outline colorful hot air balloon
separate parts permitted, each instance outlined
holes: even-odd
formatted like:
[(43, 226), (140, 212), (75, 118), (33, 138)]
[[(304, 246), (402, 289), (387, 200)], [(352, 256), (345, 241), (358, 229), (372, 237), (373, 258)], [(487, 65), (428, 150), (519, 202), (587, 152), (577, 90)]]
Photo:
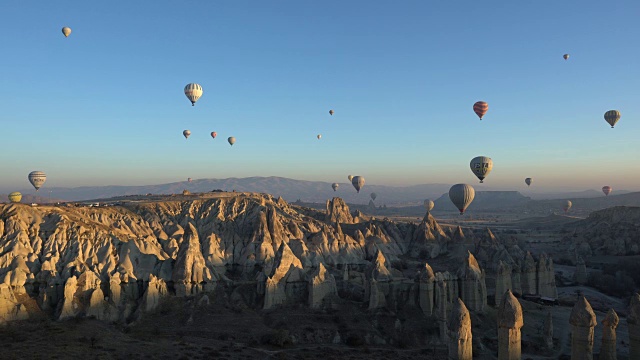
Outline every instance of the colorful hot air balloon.
[(211, 132), (211, 136), (214, 140), (217, 136), (217, 132), (213, 131), (215, 132)]
[(191, 134), (190, 130), (184, 130), (183, 133), (183, 137), (184, 135), (185, 139), (189, 139), (188, 138)]
[(428, 212), (429, 212), (433, 209), (435, 204), (434, 203), (432, 200), (428, 199), (427, 199), (425, 200), (424, 201), (424, 206), (427, 211)]
[(10, 202), (14, 203), (18, 203), (20, 202), (22, 198), (22, 194), (19, 192), (13, 192), (8, 195)]
[(611, 128), (615, 128), (614, 127), (621, 117), (620, 111), (616, 110), (609, 110), (604, 114), (604, 118), (611, 126)]
[(612, 192), (612, 187), (610, 186), (604, 186), (602, 189), (603, 193), (607, 196)]
[(352, 175), (348, 175), (348, 179), (350, 183), (351, 182), (353, 178), (353, 176)]
[(373, 191), (370, 195), (371, 199), (374, 201), (376, 200), (377, 196), (378, 195), (374, 192)]
[(337, 191), (338, 187), (339, 189), (339, 184), (337, 183), (333, 183), (332, 186), (333, 190), (336, 191)]
[(228, 141), (231, 146), (233, 146), (236, 141), (236, 138), (234, 137), (230, 137), (229, 136)]
[(334, 111), (333, 110), (329, 110), (329, 114), (332, 116), (334, 113)]
[(479, 156), (472, 159), (470, 163), (470, 167), (473, 173), (477, 176), (481, 183), (483, 183), (484, 178), (491, 172), (493, 165), (492, 159), (488, 157), (483, 156)]
[(365, 184), (365, 180), (364, 177), (360, 176), (354, 176), (351, 181), (352, 183), (352, 184), (357, 191), (359, 194), (359, 192), (364, 185)]
[(320, 134), (319, 135), (318, 133), (317, 138), (319, 141), (322, 137), (322, 135)]
[(456, 184), (451, 187), (449, 191), (449, 197), (452, 202), (460, 212), (461, 216), (466, 209), (472, 202), (475, 196), (475, 191), (473, 187), (467, 184)]
[(564, 54), (563, 57), (565, 60), (569, 60), (567, 59), (571, 56), (568, 54)]
[(68, 37), (71, 33), (72, 32), (71, 28), (67, 27), (63, 27), (62, 30), (63, 35), (66, 37)]
[(188, 178), (187, 180), (190, 184), (192, 182), (192, 178)]
[(484, 115), (487, 113), (488, 109), (488, 103), (487, 103), (483, 101), (479, 101), (474, 104), (473, 109), (474, 111), (480, 119), (481, 120), (482, 120)]
[(196, 101), (202, 96), (203, 92), (202, 86), (198, 84), (194, 83), (190, 83), (185, 86), (184, 91), (184, 92), (188, 99), (192, 102), (192, 106), (195, 106)]
[(528, 186), (530, 186), (532, 182), (532, 178), (527, 178), (526, 177), (525, 182), (527, 185)]
[(28, 176), (28, 178), (30, 182), (36, 190), (37, 191), (39, 190), (46, 180), (46, 175), (44, 172), (40, 171), (32, 171)]
[(563, 208), (564, 212), (566, 213), (570, 210), (572, 206), (572, 202), (569, 200), (568, 200), (564, 203)]

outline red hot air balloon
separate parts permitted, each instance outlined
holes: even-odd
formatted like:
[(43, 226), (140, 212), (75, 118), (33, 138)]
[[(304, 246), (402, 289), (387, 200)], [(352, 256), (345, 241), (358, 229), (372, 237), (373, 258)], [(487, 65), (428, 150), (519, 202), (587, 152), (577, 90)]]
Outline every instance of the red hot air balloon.
[(612, 192), (612, 187), (610, 186), (604, 186), (602, 189), (603, 193), (607, 196)]
[(213, 131), (215, 132), (211, 132), (211, 136), (214, 140), (216, 138), (217, 134), (217, 132)]
[(487, 103), (483, 101), (479, 101), (474, 104), (473, 109), (480, 119), (481, 121), (483, 117), (487, 112), (488, 110), (488, 103)]

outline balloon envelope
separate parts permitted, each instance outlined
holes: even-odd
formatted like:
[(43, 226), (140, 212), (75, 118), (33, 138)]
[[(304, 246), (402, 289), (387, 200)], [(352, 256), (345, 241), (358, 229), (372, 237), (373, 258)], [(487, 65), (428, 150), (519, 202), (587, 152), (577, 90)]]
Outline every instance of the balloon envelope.
[(68, 27), (63, 27), (62, 30), (63, 35), (66, 37), (67, 37), (71, 34), (72, 30)]
[(569, 60), (567, 59), (571, 56), (568, 54), (564, 54), (563, 57), (565, 60)]
[(339, 184), (337, 183), (333, 183), (332, 186), (333, 190), (336, 191), (337, 191), (338, 187), (339, 189)]
[(190, 130), (184, 130), (183, 133), (183, 137), (184, 135), (185, 139), (189, 139), (188, 138), (191, 134)]
[(34, 187), (35, 188), (37, 192), (42, 185), (43, 185), (46, 180), (46, 175), (44, 172), (40, 171), (32, 171), (28, 176), (28, 178), (30, 182)]
[(569, 211), (569, 210), (572, 206), (572, 202), (569, 200), (568, 200), (564, 203), (563, 208), (565, 212), (565, 213)]
[(188, 180), (187, 178), (188, 182), (192, 182), (192, 178), (188, 178)]
[(608, 110), (604, 115), (605, 120), (611, 125), (611, 128), (615, 128), (614, 127), (621, 117), (620, 111), (616, 110)]
[(364, 185), (365, 184), (365, 180), (364, 177), (360, 176), (354, 176), (351, 181), (352, 183), (352, 184), (357, 191), (359, 194), (359, 192)]
[(526, 177), (525, 182), (527, 185), (528, 186), (530, 186), (532, 182), (532, 178), (527, 178)]
[(493, 165), (492, 159), (488, 157), (483, 156), (479, 156), (472, 159), (470, 163), (470, 167), (473, 173), (480, 179), (480, 183), (483, 183), (484, 178), (491, 172)]
[(481, 121), (483, 117), (487, 112), (488, 110), (488, 103), (487, 103), (483, 101), (479, 101), (474, 104), (473, 109), (474, 111), (480, 119)]
[(610, 186), (604, 186), (602, 189), (603, 193), (607, 196), (612, 192), (612, 187)]
[(321, 139), (322, 135), (320, 134), (318, 134), (317, 137), (318, 140)]
[(217, 136), (217, 132), (211, 132), (211, 136), (214, 140)]
[(184, 91), (184, 92), (188, 99), (192, 102), (192, 106), (194, 106), (197, 100), (202, 96), (203, 92), (202, 86), (196, 83), (190, 83), (185, 86)]
[(425, 209), (429, 212), (433, 209), (435, 204), (434, 203), (432, 200), (428, 199), (424, 200), (424, 205)]
[(333, 115), (334, 113), (333, 109), (332, 111), (331, 109), (329, 112), (330, 115)]
[(14, 203), (18, 203), (20, 202), (22, 198), (22, 194), (19, 192), (13, 192), (8, 195), (10, 202)]
[(352, 175), (348, 175), (348, 180), (351, 182), (353, 178), (353, 176)]
[(460, 212), (461, 216), (466, 209), (472, 202), (475, 196), (475, 191), (473, 187), (467, 184), (456, 184), (451, 187), (449, 191), (449, 197), (452, 202)]
[(229, 136), (228, 141), (231, 146), (234, 146), (232, 145), (236, 142), (236, 138), (234, 137), (230, 137)]
[(378, 195), (374, 192), (373, 191), (370, 195), (371, 199), (374, 201), (376, 200), (377, 196)]

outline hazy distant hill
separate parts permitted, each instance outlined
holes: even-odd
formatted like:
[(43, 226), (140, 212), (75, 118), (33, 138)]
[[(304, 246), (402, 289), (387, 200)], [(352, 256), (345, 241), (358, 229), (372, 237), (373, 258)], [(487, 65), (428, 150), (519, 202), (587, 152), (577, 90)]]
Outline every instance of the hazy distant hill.
[[(470, 211), (478, 210), (479, 211), (502, 211), (511, 208), (521, 207), (532, 201), (529, 197), (524, 196), (516, 191), (476, 191), (475, 199), (467, 209)], [(457, 211), (456, 207), (451, 203), (448, 193), (443, 195), (434, 201), (435, 205), (433, 210), (444, 211)]]
[[(47, 203), (52, 203), (64, 201), (56, 198), (52, 198), (27, 194), (23, 193), (21, 203), (27, 204), (36, 203), (40, 204)], [(8, 194), (0, 194), (0, 202), (9, 203)]]
[[(533, 200), (556, 199), (561, 199), (584, 198), (597, 198), (605, 196), (601, 190), (588, 189), (590, 190), (579, 191), (573, 192), (556, 192), (537, 194), (531, 194), (530, 196)], [(614, 190), (613, 194), (617, 195), (631, 193), (627, 190)]]

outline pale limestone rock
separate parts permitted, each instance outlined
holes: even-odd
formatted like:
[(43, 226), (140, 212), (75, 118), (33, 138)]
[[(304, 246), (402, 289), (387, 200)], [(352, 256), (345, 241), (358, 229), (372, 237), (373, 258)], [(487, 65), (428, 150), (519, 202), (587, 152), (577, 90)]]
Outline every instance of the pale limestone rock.
[(570, 323), (572, 327), (572, 333), (571, 360), (593, 360), (594, 327), (597, 325), (596, 317), (589, 303), (584, 296), (580, 296), (573, 308), (570, 317)]
[(602, 344), (600, 353), (598, 359), (601, 360), (617, 360), (616, 341), (616, 329), (619, 323), (619, 318), (616, 312), (612, 309), (610, 309), (607, 314), (605, 318), (602, 320), (603, 328)]
[(587, 280), (587, 273), (586, 266), (585, 262), (582, 257), (578, 256), (575, 273), (574, 276), (574, 281), (579, 284), (582, 285), (586, 284)]
[(448, 321), (448, 359), (453, 360), (472, 360), (472, 333), (471, 320), (469, 312), (463, 301), (461, 299), (457, 299), (452, 308)]
[(165, 282), (161, 279), (159, 279), (152, 275), (151, 275), (146, 289), (142, 297), (142, 301), (141, 306), (144, 311), (151, 312), (157, 309), (159, 305), (161, 298), (167, 295), (167, 287)]
[(509, 289), (502, 296), (497, 318), (498, 324), (498, 360), (521, 360), (521, 329), (524, 324), (523, 319), (522, 309), (520, 304)]
[(78, 313), (78, 303), (76, 302), (75, 295), (77, 288), (77, 277), (73, 276), (67, 280), (64, 287), (64, 295), (58, 319), (63, 320), (75, 317)]
[(480, 269), (479, 265), (474, 256), (469, 251), (467, 257), (463, 263), (462, 267), (458, 271), (458, 276), (460, 283), (460, 290), (461, 298), (471, 311), (483, 312), (487, 303), (487, 295), (484, 271)]
[(6, 284), (0, 284), (0, 325), (5, 324), (8, 322), (19, 320), (24, 320), (29, 318), (28, 313), (24, 305), (20, 304), (16, 298), (13, 290), (10, 285)]
[(549, 350), (554, 348), (553, 337), (553, 320), (551, 312), (548, 312), (543, 324), (543, 336), (544, 342), (546, 346)]
[(265, 290), (264, 309), (268, 309), (287, 301), (287, 282), (299, 282), (303, 280), (303, 268), (300, 261), (291, 250), (287, 244), (283, 242), (278, 250), (274, 259), (274, 262), (269, 274), (266, 278), (265, 285)]
[(309, 306), (313, 308), (317, 308), (321, 306), (324, 299), (333, 296), (337, 296), (337, 288), (335, 279), (333, 275), (329, 274), (324, 266), (321, 262), (318, 267), (311, 273), (308, 284), (309, 300)]
[(379, 289), (378, 282), (374, 278), (370, 278), (368, 282), (369, 286), (369, 305), (368, 309), (371, 310), (385, 307), (387, 305), (386, 298), (383, 292)]
[(326, 221), (330, 223), (345, 223), (350, 224), (354, 223), (354, 219), (349, 212), (349, 208), (346, 204), (342, 199), (338, 197), (334, 197), (333, 199), (327, 200), (326, 207), (326, 211), (327, 217)]
[(539, 260), (538, 267), (538, 294), (543, 297), (549, 297), (547, 298), (557, 299), (558, 295), (555, 280), (555, 273), (552, 259), (545, 254), (547, 253), (542, 253)]
[(495, 300), (495, 304), (499, 305), (504, 295), (507, 290), (512, 290), (511, 273), (511, 267), (500, 260), (498, 266), (496, 276)]
[(522, 285), (522, 294), (527, 295), (533, 295), (538, 294), (537, 285), (537, 269), (535, 261), (530, 253), (531, 252), (527, 252), (524, 259), (521, 275)]
[(433, 271), (429, 264), (425, 263), (424, 269), (420, 273), (418, 278), (419, 284), (419, 301), (420, 307), (425, 315), (426, 316), (430, 316), (433, 314), (434, 304), (434, 292), (435, 276)]
[(191, 295), (203, 291), (203, 284), (213, 284), (215, 288), (215, 283), (218, 279), (206, 265), (205, 260), (200, 249), (200, 244), (197, 232), (193, 225), (189, 224), (185, 231), (185, 238), (180, 246), (173, 272), (172, 278), (177, 296), (182, 296)]

